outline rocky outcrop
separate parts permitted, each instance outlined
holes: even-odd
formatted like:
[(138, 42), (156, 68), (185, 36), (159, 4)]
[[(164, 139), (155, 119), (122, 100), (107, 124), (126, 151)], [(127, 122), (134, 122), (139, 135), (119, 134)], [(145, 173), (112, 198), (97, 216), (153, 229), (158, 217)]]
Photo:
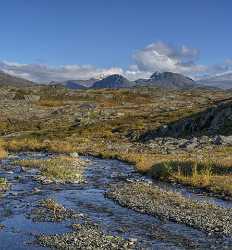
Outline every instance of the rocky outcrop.
[(183, 137), (197, 135), (215, 135), (217, 134), (228, 135), (232, 134), (232, 101), (227, 101), (218, 104), (210, 108), (205, 111), (189, 117), (171, 123), (163, 126), (151, 131), (149, 131), (140, 136), (140, 140), (145, 141), (159, 137)]
[(149, 141), (145, 144), (149, 149), (153, 151), (155, 150), (162, 153), (174, 153), (178, 151), (178, 150), (185, 151), (190, 151), (188, 152), (194, 151), (197, 149), (213, 149), (214, 147), (221, 146), (232, 146), (232, 136), (227, 136), (218, 135), (214, 136), (209, 136), (193, 137), (188, 139), (184, 138), (162, 137), (158, 137), (154, 139)]

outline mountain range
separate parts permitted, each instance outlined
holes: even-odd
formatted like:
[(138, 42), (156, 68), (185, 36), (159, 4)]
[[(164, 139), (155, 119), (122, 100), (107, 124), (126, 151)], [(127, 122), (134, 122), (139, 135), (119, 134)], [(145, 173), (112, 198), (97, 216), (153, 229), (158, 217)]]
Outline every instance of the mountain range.
[[(232, 89), (232, 73), (229, 73), (218, 76), (203, 79), (196, 81), (192, 79), (181, 74), (170, 72), (165, 72), (161, 73), (156, 71), (150, 78), (146, 79), (140, 79), (133, 81), (128, 80), (128, 79), (121, 75), (116, 74), (108, 76), (102, 79), (91, 78), (86, 80), (70, 80), (62, 82), (58, 82), (54, 81), (50, 82), (49, 85), (56, 85), (65, 87), (71, 89), (86, 89), (91, 88), (95, 89), (108, 88), (127, 88), (141, 86), (150, 86), (175, 89), (189, 89), (201, 87), (206, 88), (211, 88)], [(21, 78), (13, 76), (2, 71), (0, 71), (0, 85), (21, 86), (32, 86), (36, 84), (31, 81)]]
[(213, 77), (211, 77), (199, 80), (197, 83), (200, 84), (207, 86), (218, 87), (224, 89), (232, 89), (232, 73), (228, 73), (220, 75)]
[(98, 81), (98, 79), (94, 78), (89, 78), (91, 79), (83, 80), (68, 80), (63, 82), (59, 82), (53, 81), (48, 84), (50, 85), (60, 85), (70, 89), (85, 89), (91, 87), (94, 83)]
[[(56, 84), (64, 86), (68, 88), (75, 89), (91, 88), (95, 89), (106, 88), (127, 88), (139, 86), (151, 86), (168, 88), (177, 89), (186, 89), (198, 87), (198, 84), (192, 79), (180, 74), (169, 72), (162, 72), (164, 73), (155, 72), (150, 78), (146, 79), (139, 79), (135, 81), (129, 81), (128, 79), (121, 75), (116, 74), (108, 76), (104, 78), (99, 80), (95, 79), (85, 80), (72, 80), (61, 83), (57, 83), (53, 82), (49, 84)], [(88, 87), (87, 84), (85, 84), (88, 83)]]

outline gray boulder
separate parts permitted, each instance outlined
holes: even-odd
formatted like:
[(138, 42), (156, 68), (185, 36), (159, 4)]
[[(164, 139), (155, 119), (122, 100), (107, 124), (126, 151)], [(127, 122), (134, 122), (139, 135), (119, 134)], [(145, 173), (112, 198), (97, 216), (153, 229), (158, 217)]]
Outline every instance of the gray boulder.
[(215, 145), (219, 145), (232, 146), (232, 136), (227, 136), (217, 135), (213, 138), (213, 142)]

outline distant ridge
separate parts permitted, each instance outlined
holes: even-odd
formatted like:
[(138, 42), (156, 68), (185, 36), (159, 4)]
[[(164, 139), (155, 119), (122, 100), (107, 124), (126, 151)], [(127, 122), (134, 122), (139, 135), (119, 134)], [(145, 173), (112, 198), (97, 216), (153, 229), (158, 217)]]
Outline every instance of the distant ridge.
[(200, 79), (197, 83), (207, 86), (217, 87), (223, 89), (232, 89), (232, 73), (228, 73), (217, 76), (203, 79)]
[(19, 87), (22, 86), (33, 86), (34, 84), (33, 82), (22, 78), (13, 76), (2, 71), (0, 71), (0, 87), (1, 85), (8, 86), (6, 85)]
[(92, 88), (96, 89), (105, 88), (109, 88), (113, 89), (118, 88), (129, 88), (139, 86), (153, 86), (162, 88), (183, 89), (187, 89), (191, 88), (200, 87), (194, 80), (181, 74), (169, 72), (165, 72), (161, 73), (156, 71), (149, 79), (139, 79), (135, 81), (131, 81), (122, 75), (116, 74), (108, 76), (100, 80), (92, 78), (88, 80), (71, 80), (60, 83), (53, 82), (49, 84), (57, 84), (72, 89), (79, 89)]
[(91, 87), (97, 80), (98, 82), (98, 79), (92, 78), (85, 80), (69, 80), (62, 82), (58, 82), (54, 81), (49, 83), (49, 85), (61, 85), (67, 88), (72, 89), (85, 89)]
[[(63, 87), (71, 89), (82, 90), (90, 88), (98, 89), (105, 88), (115, 89), (120, 88), (127, 88), (143, 86), (151, 86), (163, 88), (174, 89), (179, 89), (204, 88), (209, 88), (211, 89), (216, 87), (212, 85), (202, 85), (192, 79), (181, 74), (169, 72), (165, 72), (161, 73), (156, 71), (150, 78), (146, 79), (139, 79), (135, 81), (130, 81), (125, 77), (121, 75), (117, 74), (111, 75), (99, 80), (99, 79), (92, 78), (85, 80), (69, 80), (62, 82), (51, 81), (48, 85), (64, 86)], [(25, 79), (13, 76), (0, 71), (0, 85), (21, 86), (33, 86), (34, 83)], [(231, 84), (232, 82), (232, 73), (231, 75)]]

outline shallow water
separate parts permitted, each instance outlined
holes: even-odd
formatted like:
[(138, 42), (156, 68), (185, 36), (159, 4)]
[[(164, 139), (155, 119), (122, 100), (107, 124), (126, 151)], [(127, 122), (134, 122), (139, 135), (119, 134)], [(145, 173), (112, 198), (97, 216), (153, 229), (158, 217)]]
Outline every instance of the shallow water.
[[(67, 185), (56, 184), (50, 185), (42, 185), (32, 179), (38, 172), (34, 170), (23, 172), (19, 166), (13, 166), (12, 161), (19, 159), (47, 158), (53, 156), (52, 154), (40, 153), (21, 153), (13, 156), (1, 162), (0, 175), (6, 177), (12, 185), (10, 190), (4, 194), (0, 201), (0, 223), (6, 227), (0, 231), (0, 249), (33, 249), (47, 249), (40, 247), (34, 243), (35, 236), (42, 233), (47, 234), (63, 233), (70, 231), (70, 222), (68, 221), (61, 223), (35, 223), (30, 219), (27, 218), (27, 214), (37, 205), (38, 201), (47, 198), (53, 198), (66, 207), (71, 208), (77, 212), (85, 214), (94, 222), (100, 225), (104, 232), (113, 235), (118, 235), (128, 238), (134, 238), (138, 239), (138, 249), (189, 249), (193, 248), (202, 249), (214, 248), (214, 249), (230, 247), (232, 243), (231, 239), (217, 239), (206, 235), (205, 233), (187, 226), (166, 221), (162, 221), (157, 218), (144, 214), (138, 213), (130, 209), (124, 208), (109, 199), (105, 198), (104, 194), (110, 185), (116, 183), (124, 181), (132, 181), (141, 180), (151, 182), (150, 178), (146, 178), (135, 172), (132, 166), (116, 160), (106, 160), (89, 157), (90, 163), (85, 172), (87, 183), (83, 184)], [(184, 196), (197, 200), (213, 203), (225, 207), (232, 207), (232, 202), (222, 200), (205, 196), (204, 194), (194, 193), (185, 188), (172, 186), (167, 184), (157, 183), (153, 185), (158, 185), (165, 189), (177, 192), (181, 192)], [(33, 194), (33, 188), (40, 188), (41, 194)]]

